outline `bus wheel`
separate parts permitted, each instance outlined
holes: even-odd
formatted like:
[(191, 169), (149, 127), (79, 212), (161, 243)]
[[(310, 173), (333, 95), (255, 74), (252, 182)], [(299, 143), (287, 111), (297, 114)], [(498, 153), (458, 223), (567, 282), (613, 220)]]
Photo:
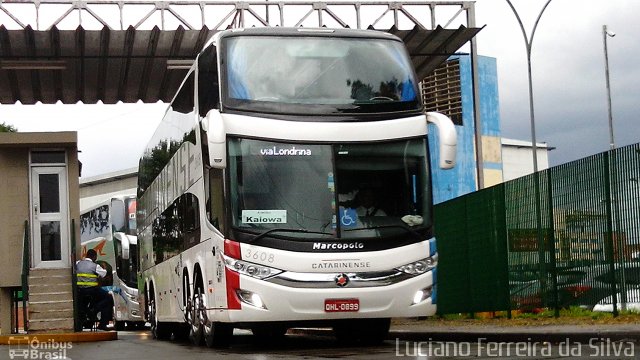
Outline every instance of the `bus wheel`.
[(387, 338), (390, 327), (390, 319), (386, 318), (381, 319), (361, 319), (337, 322), (333, 328), (337, 339), (340, 344), (347, 345), (352, 345), (356, 343), (367, 345), (377, 345), (381, 343)]
[(165, 340), (170, 339), (171, 333), (169, 326), (158, 321), (157, 316), (157, 311), (156, 307), (155, 298), (151, 298), (149, 302), (149, 311), (150, 317), (151, 331), (153, 338), (160, 340)]
[(233, 326), (229, 324), (216, 322), (212, 323), (211, 322), (204, 326), (205, 334), (205, 341), (207, 346), (211, 348), (224, 348), (229, 347), (232, 339), (233, 333)]
[(201, 345), (204, 341), (204, 333), (203, 324), (207, 324), (206, 307), (203, 290), (201, 286), (198, 286), (194, 291), (193, 297), (190, 306), (189, 317), (188, 319), (190, 328), (189, 333), (189, 340), (195, 345)]

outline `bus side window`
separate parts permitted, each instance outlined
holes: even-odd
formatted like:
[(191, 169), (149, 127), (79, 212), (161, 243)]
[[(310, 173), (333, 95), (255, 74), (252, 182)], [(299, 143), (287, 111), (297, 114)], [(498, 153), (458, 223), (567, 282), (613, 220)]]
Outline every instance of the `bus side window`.
[(209, 178), (208, 180), (209, 184), (207, 194), (206, 210), (210, 223), (222, 232), (224, 232), (223, 225), (224, 227), (224, 221), (222, 221), (223, 211), (224, 207), (223, 202), (223, 173), (222, 169), (209, 169)]
[(180, 235), (180, 230), (177, 207), (177, 201), (171, 205), (154, 221), (152, 231), (153, 243), (153, 247), (155, 255), (155, 264), (158, 264), (178, 254), (182, 251), (182, 247)]
[(200, 222), (198, 208), (198, 199), (194, 194), (188, 193), (181, 196), (178, 218), (181, 223), (181, 235), (183, 243), (183, 249), (185, 250), (199, 243), (200, 241)]
[(171, 103), (171, 107), (173, 111), (178, 112), (184, 114), (188, 114), (194, 112), (194, 73), (192, 72), (184, 82), (178, 93)]
[(199, 115), (204, 118), (210, 110), (219, 108), (219, 102), (220, 98), (219, 89), (219, 84), (217, 64), (216, 48), (211, 44), (198, 58), (198, 101)]

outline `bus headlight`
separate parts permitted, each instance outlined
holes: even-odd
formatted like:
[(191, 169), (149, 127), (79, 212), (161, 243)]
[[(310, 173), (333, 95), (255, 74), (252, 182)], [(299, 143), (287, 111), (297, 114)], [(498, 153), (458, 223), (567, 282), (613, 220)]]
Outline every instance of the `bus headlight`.
[(237, 289), (236, 292), (241, 301), (252, 306), (263, 309), (267, 309), (264, 303), (259, 295), (253, 292), (246, 290), (241, 289)]
[(259, 279), (265, 279), (283, 272), (282, 270), (277, 269), (257, 264), (235, 259), (227, 256), (224, 256), (225, 265), (231, 270), (235, 271), (241, 274), (253, 277)]
[(418, 291), (414, 294), (412, 305), (413, 305), (417, 304), (425, 300), (431, 296), (432, 292), (432, 287), (428, 287)]
[(411, 275), (420, 275), (435, 268), (437, 266), (438, 258), (436, 254), (435, 256), (429, 257), (401, 266), (395, 269)]

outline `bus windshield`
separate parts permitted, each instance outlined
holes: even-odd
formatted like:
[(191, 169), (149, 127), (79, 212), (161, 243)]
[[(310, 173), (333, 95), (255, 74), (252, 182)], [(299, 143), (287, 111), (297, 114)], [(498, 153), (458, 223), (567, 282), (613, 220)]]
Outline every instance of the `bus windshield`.
[(121, 280), (128, 286), (132, 288), (137, 288), (137, 276), (138, 272), (136, 259), (138, 255), (137, 246), (137, 241), (129, 244), (129, 259), (123, 259), (123, 253), (122, 244), (120, 240), (114, 237), (116, 271), (119, 278)]
[(223, 76), (227, 76), (223, 89), (225, 107), (239, 110), (291, 114), (328, 114), (373, 113), (420, 110), (419, 92), (413, 69), (403, 43), (396, 40), (373, 38), (297, 37), (244, 36), (226, 38), (224, 44), (225, 62)]
[(234, 138), (229, 141), (229, 163), (231, 187), (232, 223), (236, 229), (257, 234), (269, 231), (269, 236), (298, 239), (349, 238), (363, 239), (390, 236), (404, 236), (428, 229), (431, 224), (430, 204), (431, 199), (426, 140), (421, 138), (399, 141), (362, 144), (355, 143), (335, 144), (293, 144)]

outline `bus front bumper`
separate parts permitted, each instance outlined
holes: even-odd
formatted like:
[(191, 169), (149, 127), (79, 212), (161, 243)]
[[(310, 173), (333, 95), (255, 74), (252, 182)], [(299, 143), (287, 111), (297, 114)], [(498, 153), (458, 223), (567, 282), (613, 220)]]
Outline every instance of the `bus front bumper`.
[(240, 289), (235, 289), (241, 302), (241, 310), (216, 311), (213, 316), (221, 321), (234, 323), (274, 321), (305, 321), (343, 319), (412, 317), (433, 316), (436, 312), (433, 270), (424, 274), (387, 286), (350, 288), (350, 286), (329, 288), (288, 287), (244, 276), (240, 279)]

